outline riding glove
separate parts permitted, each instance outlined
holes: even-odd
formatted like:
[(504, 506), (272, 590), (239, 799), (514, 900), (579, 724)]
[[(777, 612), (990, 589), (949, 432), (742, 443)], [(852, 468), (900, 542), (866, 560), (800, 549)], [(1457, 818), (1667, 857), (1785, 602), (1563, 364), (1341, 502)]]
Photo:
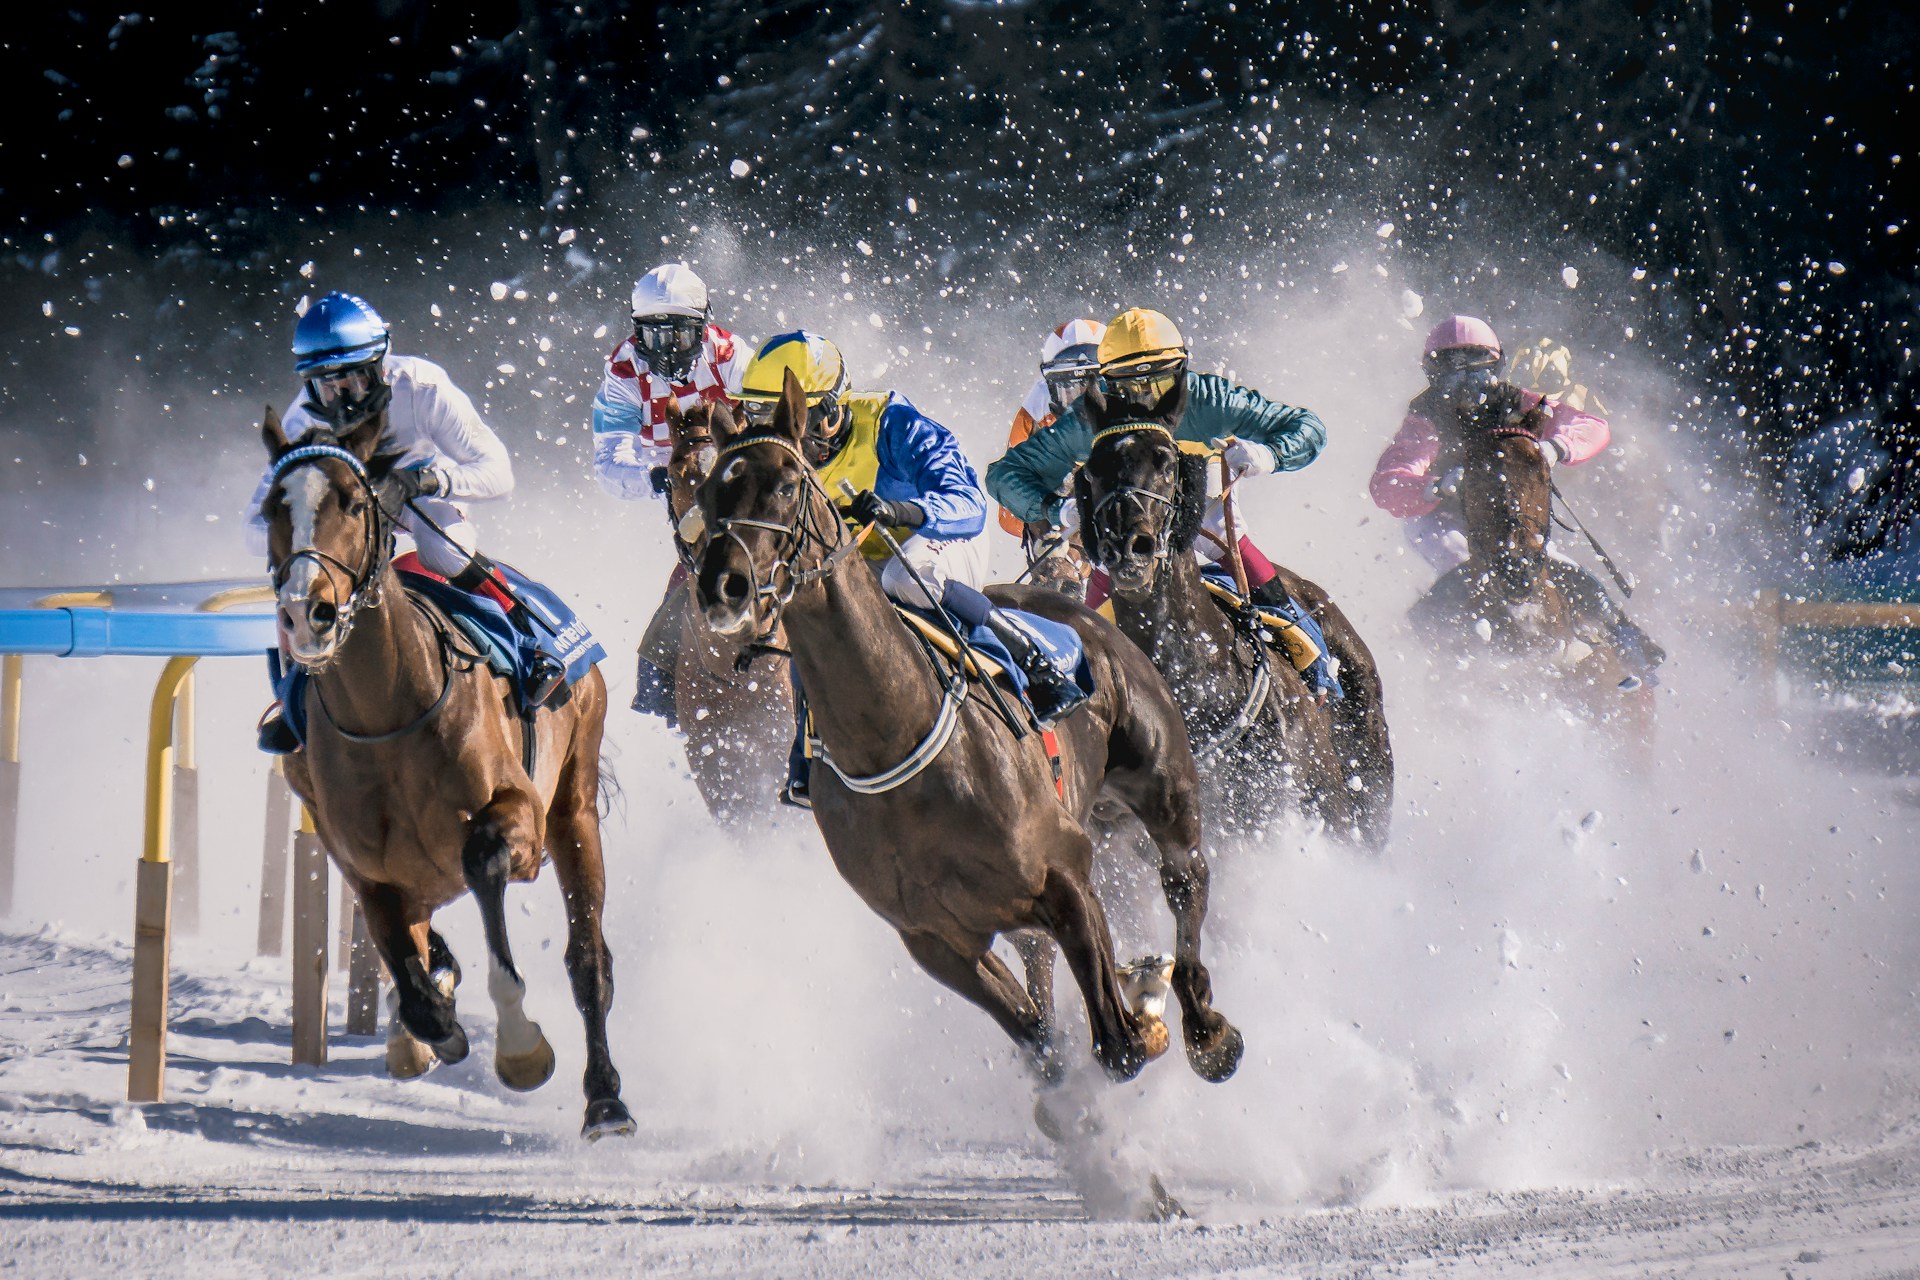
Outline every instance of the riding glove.
[(420, 496), (435, 496), (445, 491), (445, 482), (440, 473), (429, 464), (397, 470), (391, 473), (390, 481), (402, 504)]
[(1266, 446), (1257, 442), (1241, 440), (1235, 437), (1210, 440), (1208, 447), (1221, 450), (1232, 472), (1237, 476), (1271, 474), (1277, 470), (1277, 460), (1273, 451)]
[(850, 516), (856, 521), (894, 527), (918, 528), (927, 521), (924, 509), (912, 501), (898, 501), (883, 499), (871, 490), (864, 490), (853, 498), (847, 509)]
[(1080, 513), (1076, 498), (1070, 496), (1061, 500), (1058, 510), (1053, 516), (1050, 523), (1059, 529), (1062, 536), (1070, 536), (1080, 528)]
[(1453, 497), (1458, 494), (1464, 475), (1464, 467), (1455, 466), (1443, 475), (1432, 480), (1427, 486), (1426, 495), (1429, 500), (1438, 501)]
[(649, 480), (652, 493), (657, 496), (666, 494), (670, 486), (671, 478), (669, 468), (663, 465), (651, 467), (649, 474)]

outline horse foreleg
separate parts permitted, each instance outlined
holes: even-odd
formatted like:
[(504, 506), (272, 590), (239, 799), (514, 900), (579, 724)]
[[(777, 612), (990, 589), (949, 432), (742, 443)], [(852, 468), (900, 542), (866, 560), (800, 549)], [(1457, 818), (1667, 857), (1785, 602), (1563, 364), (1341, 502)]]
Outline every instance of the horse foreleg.
[(966, 953), (934, 933), (902, 930), (900, 936), (910, 954), (931, 977), (985, 1010), (1026, 1054), (1030, 1065), (1043, 1080), (1056, 1080), (1062, 1070), (1048, 1040), (1042, 1015), (1007, 966), (984, 943), (976, 952)]
[(611, 1059), (607, 1035), (607, 1015), (613, 999), (613, 972), (601, 925), (605, 894), (604, 868), (597, 808), (597, 762), (575, 755), (563, 775), (548, 823), (549, 850), (565, 900), (568, 922), (568, 941), (565, 957), (573, 994), (584, 1023), (587, 1061), (583, 1082), (587, 1105), (582, 1133), (589, 1139), (633, 1134), (636, 1125), (620, 1098), (621, 1078)]
[(524, 1013), (525, 984), (513, 963), (507, 934), (504, 899), (516, 848), (530, 848), (534, 833), (531, 804), (523, 792), (500, 792), (471, 818), (462, 855), (464, 876), (469, 889), (479, 907), (489, 953), (488, 991), (497, 1013), (495, 1066), (498, 1077), (510, 1088), (523, 1091), (538, 1088), (552, 1076), (555, 1056), (540, 1027)]
[(1056, 948), (1051, 938), (1040, 930), (1020, 930), (1009, 936), (1021, 960), (1026, 978), (1025, 987), (1029, 998), (1039, 1015), (1042, 1038), (1050, 1047), (1054, 1042), (1055, 1022), (1054, 983)]
[[(354, 883), (370, 936), (394, 983), (390, 997), (390, 1022), (387, 1058), (390, 1073), (401, 1079), (419, 1075), (430, 1067), (432, 1056), (451, 1064), (463, 1060), (468, 1051), (467, 1040), (454, 1015), (453, 988), (458, 979), (458, 967), (422, 912), (409, 912), (400, 892), (390, 886), (359, 882)], [(446, 963), (435, 956), (435, 941)]]
[(1114, 1081), (1126, 1081), (1137, 1075), (1147, 1062), (1165, 1052), (1169, 1039), (1163, 1021), (1138, 1018), (1128, 1006), (1121, 990), (1109, 932), (1103, 911), (1090, 886), (1057, 867), (1050, 869), (1040, 899), (1041, 910), (1080, 987), (1089, 1018), (1095, 1057)]

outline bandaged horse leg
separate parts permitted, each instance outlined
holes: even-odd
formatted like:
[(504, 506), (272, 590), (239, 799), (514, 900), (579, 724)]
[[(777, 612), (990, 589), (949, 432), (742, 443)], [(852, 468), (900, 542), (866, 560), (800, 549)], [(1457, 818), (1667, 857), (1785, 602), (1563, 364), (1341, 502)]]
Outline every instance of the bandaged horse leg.
[(636, 712), (661, 716), (670, 727), (677, 727), (674, 680), (678, 659), (680, 638), (688, 599), (684, 566), (676, 565), (665, 592), (644, 633), (638, 649), (635, 693), (631, 706)]
[(526, 859), (538, 858), (533, 846), (534, 821), (532, 799), (521, 792), (500, 792), (471, 818), (461, 860), (468, 888), (479, 906), (489, 953), (488, 991), (497, 1013), (495, 1066), (498, 1077), (511, 1089), (531, 1090), (547, 1082), (554, 1070), (554, 1052), (540, 1029), (524, 1012), (525, 985), (514, 964), (507, 937), (504, 898), (517, 851)]

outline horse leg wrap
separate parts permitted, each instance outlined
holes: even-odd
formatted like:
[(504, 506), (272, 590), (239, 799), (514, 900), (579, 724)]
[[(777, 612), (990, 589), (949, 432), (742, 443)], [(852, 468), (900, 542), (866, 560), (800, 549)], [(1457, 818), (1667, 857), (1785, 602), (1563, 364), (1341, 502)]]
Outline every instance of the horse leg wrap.
[(512, 1089), (523, 1090), (537, 1088), (551, 1078), (554, 1070), (554, 1052), (539, 1026), (524, 1014), (525, 987), (523, 981), (504, 965), (496, 964), (489, 969), (488, 992), (496, 1007), (497, 1020), (495, 1067), (499, 1078)]

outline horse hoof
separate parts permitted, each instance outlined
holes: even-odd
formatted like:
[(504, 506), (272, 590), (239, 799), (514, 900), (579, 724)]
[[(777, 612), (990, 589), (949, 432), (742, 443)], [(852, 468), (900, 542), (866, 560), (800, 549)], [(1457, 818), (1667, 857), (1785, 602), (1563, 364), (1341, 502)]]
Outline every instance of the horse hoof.
[(429, 1046), (442, 1062), (452, 1065), (463, 1061), (469, 1052), (469, 1044), (466, 1034), (459, 1024), (455, 1023), (449, 1036), (437, 1042), (429, 1042)]
[(495, 1067), (497, 1076), (507, 1088), (523, 1092), (539, 1088), (550, 1080), (555, 1071), (555, 1055), (550, 1043), (542, 1034), (534, 1048), (523, 1054), (509, 1055), (496, 1048)]
[(1044, 1137), (1057, 1144), (1063, 1142), (1066, 1131), (1059, 1119), (1055, 1117), (1046, 1104), (1046, 1097), (1043, 1095), (1036, 1099), (1033, 1110), (1033, 1116), (1036, 1127)]
[(1188, 1045), (1188, 1055), (1190, 1064), (1197, 1075), (1211, 1083), (1222, 1083), (1234, 1074), (1244, 1052), (1244, 1040), (1238, 1029), (1229, 1025), (1225, 1034), (1213, 1048), (1203, 1049)]
[(1161, 1223), (1190, 1218), (1191, 1216), (1178, 1201), (1167, 1190), (1156, 1173), (1150, 1176), (1147, 1196), (1136, 1209), (1136, 1220), (1152, 1223)]
[(436, 1065), (438, 1060), (433, 1050), (424, 1043), (402, 1030), (395, 1034), (390, 1034), (386, 1044), (385, 1065), (390, 1077), (400, 1080), (410, 1080), (424, 1075)]
[(636, 1133), (637, 1126), (624, 1104), (617, 1098), (595, 1100), (589, 1103), (582, 1131), (582, 1137), (591, 1142), (610, 1136), (629, 1137)]

